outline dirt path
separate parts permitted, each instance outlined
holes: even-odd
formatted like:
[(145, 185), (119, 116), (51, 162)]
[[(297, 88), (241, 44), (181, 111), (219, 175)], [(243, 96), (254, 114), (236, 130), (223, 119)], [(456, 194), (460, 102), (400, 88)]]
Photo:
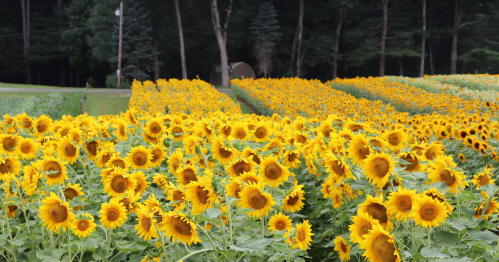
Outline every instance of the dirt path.
[[(41, 89), (29, 88), (12, 88), (0, 87), (0, 91), (15, 92), (67, 92), (80, 91), (87, 92), (87, 89), (83, 88), (76, 89), (62, 88), (49, 88), (45, 89), (39, 88)], [(97, 88), (88, 89), (89, 94), (90, 93), (132, 93), (131, 89), (117, 89)]]
[(244, 100), (238, 97), (237, 98), (237, 99), (239, 103), (244, 105), (250, 110), (251, 110), (252, 113), (257, 115), (261, 115), (252, 105), (248, 103)]

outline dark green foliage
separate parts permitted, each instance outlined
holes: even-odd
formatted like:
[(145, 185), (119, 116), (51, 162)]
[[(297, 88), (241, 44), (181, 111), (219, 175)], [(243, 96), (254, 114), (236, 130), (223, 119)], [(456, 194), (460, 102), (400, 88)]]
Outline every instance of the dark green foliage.
[(272, 54), (275, 48), (275, 45), (279, 42), (281, 34), (278, 31), (280, 27), (278, 24), (277, 14), (273, 6), (272, 2), (265, 2), (258, 7), (258, 16), (252, 20), (250, 31), (251, 29), (254, 40), (254, 47), (253, 54), (258, 61), (257, 67), (260, 74), (267, 75), (267, 72), (270, 72), (272, 68)]
[(249, 95), (246, 91), (239, 87), (234, 85), (231, 85), (232, 93), (233, 93), (239, 98), (240, 98), (245, 101), (252, 106), (256, 111), (262, 115), (267, 116), (271, 116), (276, 112), (266, 106), (260, 101), (256, 99)]
[[(106, 77), (106, 87), (109, 88), (117, 88), (117, 80), (116, 75), (112, 74)], [(131, 83), (127, 80), (125, 79), (121, 82), (120, 87), (122, 89), (130, 89), (131, 87)]]
[[(155, 52), (152, 45), (153, 40), (150, 35), (152, 30), (150, 16), (150, 11), (147, 10), (142, 0), (124, 0), (123, 21), (122, 49), (121, 66), (121, 76), (131, 80), (135, 79), (143, 81), (150, 78), (150, 74), (154, 69), (154, 56), (159, 52)], [(110, 60), (112, 68), (117, 68), (118, 57), (119, 23), (119, 16), (115, 25), (112, 37), (113, 56), (111, 56)]]

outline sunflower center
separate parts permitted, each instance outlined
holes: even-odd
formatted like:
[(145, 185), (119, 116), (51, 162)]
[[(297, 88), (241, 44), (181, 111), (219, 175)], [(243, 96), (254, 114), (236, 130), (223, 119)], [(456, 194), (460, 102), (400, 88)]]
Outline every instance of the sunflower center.
[[(60, 165), (55, 161), (49, 161), (49, 162), (45, 164), (45, 168), (44, 168), (46, 172), (56, 171), (57, 172), (48, 175), (48, 177), (55, 178), (56, 178), (61, 175), (61, 171), (62, 169)], [(0, 170), (2, 169), (0, 164)], [(6, 162), (7, 164), (7, 161)]]
[(219, 150), (219, 152), (222, 158), (229, 158), (227, 157), (231, 156), (232, 152), (229, 150), (224, 149), (226, 148), (220, 147)]
[(118, 202), (122, 203), (125, 208), (126, 208), (127, 212), (130, 211), (131, 207), (131, 202), (129, 198), (124, 198), (122, 199)]
[(382, 235), (378, 237), (373, 241), (372, 247), (378, 259), (384, 262), (396, 262), (398, 257), (394, 254), (396, 250), (394, 244), (389, 242), (389, 237), (385, 235)]
[(137, 192), (135, 193), (139, 192), (144, 188), (142, 182), (137, 181), (137, 184), (134, 190), (134, 192)]
[(5, 162), (0, 164), (0, 171), (2, 174), (6, 174), (13, 171), (14, 167), (13, 166), (13, 161), (9, 159), (7, 159), (4, 161)]
[(107, 163), (111, 158), (112, 157), (111, 153), (105, 153), (107, 154), (103, 154), (102, 160), (103, 164), (107, 164)]
[(306, 239), (306, 235), (304, 231), (301, 231), (297, 234), (299, 241), (304, 241)]
[(183, 199), (184, 196), (182, 192), (177, 190), (178, 191), (174, 191), (172, 194), (174, 201), (184, 200)]
[(334, 173), (339, 176), (342, 177), (345, 173), (345, 169), (340, 165), (341, 163), (340, 161), (336, 160), (331, 162), (331, 167)]
[(258, 182), (255, 178), (251, 177), (247, 177), (243, 179), (243, 181), (249, 184), (250, 183), (254, 183), (256, 184)]
[(368, 205), (367, 210), (368, 214), (372, 216), (375, 219), (379, 220), (380, 223), (386, 223), (388, 220), (386, 207), (378, 203), (372, 203)]
[(298, 195), (294, 195), (296, 196), (289, 197), (287, 201), (287, 205), (294, 206), (299, 200), (299, 199)]
[(260, 139), (264, 138), (267, 134), (267, 130), (263, 127), (258, 127), (255, 132), (256, 133), (254, 133), (256, 137)]
[(65, 189), (64, 189), (63, 193), (66, 200), (70, 200), (73, 199), (73, 198), (78, 196), (78, 195), (77, 191), (71, 188), (67, 188)]
[(76, 153), (76, 148), (70, 143), (66, 142), (64, 145), (64, 154), (67, 156), (74, 156)]
[(296, 154), (292, 152), (290, 153), (289, 153), (288, 157), (288, 161), (291, 162), (295, 161), (297, 158), (297, 154)]
[(405, 167), (405, 170), (408, 171), (414, 171), (416, 168), (418, 164), (418, 158), (412, 155), (408, 155), (404, 157), (401, 158), (404, 160), (410, 163), (410, 164), (405, 165), (401, 165), (401, 167)]
[(147, 155), (145, 153), (141, 152), (136, 152), (133, 156), (133, 161), (136, 165), (141, 166), (145, 164), (146, 164), (147, 160)]
[(8, 152), (9, 151), (16, 147), (17, 145), (17, 141), (14, 139), (10, 137), (8, 137), (4, 139), (3, 144), (4, 150), (5, 148)]
[(224, 126), (222, 129), (222, 131), (225, 136), (229, 136), (231, 132), (231, 127), (227, 126)]
[(372, 230), (372, 226), (370, 223), (369, 225), (365, 225), (361, 227), (361, 235), (366, 234), (368, 234), (370, 229), (371, 230)]
[(332, 129), (328, 128), (324, 130), (322, 131), (324, 132), (322, 132), (325, 137), (330, 137), (330, 135), (332, 131)]
[(157, 123), (152, 123), (150, 127), (150, 130), (151, 132), (156, 134), (160, 132), (161, 130), (161, 128), (159, 124)]
[(174, 135), (174, 137), (178, 137), (182, 136), (183, 132), (184, 132), (182, 128), (178, 127), (174, 127), (172, 130), (172, 132)]
[(91, 142), (90, 142), (86, 144), (86, 148), (89, 153), (94, 156), (97, 154), (97, 142), (93, 141)]
[(236, 134), (236, 137), (239, 139), (243, 139), (246, 135), (246, 133), (244, 131), (240, 130), (238, 130)]
[(85, 220), (82, 220), (78, 222), (77, 225), (77, 226), (80, 231), (84, 231), (89, 228), (90, 224), (89, 222)]
[(38, 132), (41, 133), (45, 132), (47, 129), (47, 125), (46, 125), (43, 123), (39, 123), (36, 127)]
[(54, 221), (58, 223), (65, 221), (68, 217), (68, 212), (67, 208), (59, 203), (57, 203), (52, 205), (51, 205), (48, 211), (50, 218)]
[(397, 204), (398, 210), (405, 212), (406, 212), (412, 209), (412, 201), (410, 197), (406, 196), (402, 196), (397, 199)]
[(128, 180), (123, 177), (122, 175), (118, 175), (112, 179), (111, 186), (114, 191), (118, 193), (122, 193), (127, 189), (128, 185)]
[(361, 125), (355, 124), (350, 127), (350, 128), (352, 132), (356, 132), (360, 130), (364, 130), (364, 129)]
[(156, 162), (157, 161), (161, 158), (162, 154), (162, 151), (160, 149), (156, 149), (152, 151), (152, 162)]
[(152, 223), (151, 219), (147, 217), (143, 217), (145, 218), (142, 218), (141, 223), (142, 221), (142, 226), (145, 231), (150, 231)]
[(116, 208), (113, 207), (108, 209), (106, 215), (108, 220), (110, 221), (114, 221), (118, 219), (119, 217), (119, 210)]
[(17, 210), (18, 208), (19, 207), (15, 205), (11, 205), (6, 208), (8, 208), (8, 212), (13, 212)]
[(448, 170), (447, 169), (443, 169), (440, 173), (440, 179), (446, 183), (446, 186), (452, 186), (456, 180), (452, 173)]
[(198, 180), (194, 172), (194, 170), (190, 169), (186, 169), (185, 171), (184, 169), (183, 175), (184, 185), (188, 185), (191, 181), (198, 181)]
[(436, 158), (436, 153), (434, 149), (435, 148), (429, 148), (425, 153), (426, 158), (429, 160), (434, 160), (432, 159)]
[(484, 174), (484, 175), (478, 177), (478, 182), (480, 186), (484, 186), (489, 183), (490, 179), (489, 175), (488, 174)]
[(203, 204), (207, 204), (209, 196), (209, 191), (205, 189), (203, 188), (205, 187), (198, 187), (196, 190), (196, 194), (199, 202)]
[(300, 143), (304, 144), (305, 143), (307, 139), (306, 137), (302, 135), (298, 135), (297, 138), (297, 142)]
[(362, 159), (366, 159), (369, 154), (369, 149), (366, 145), (362, 143), (362, 144), (357, 147), (358, 156)]
[(24, 143), (21, 147), (21, 151), (25, 154), (31, 153), (30, 152), (31, 148), (30, 144), (26, 143), (25, 145)]
[(376, 158), (373, 162), (374, 172), (376, 175), (377, 176), (381, 178), (385, 177), (388, 173), (389, 169), (389, 163), (386, 159), (382, 158)]
[(257, 210), (263, 208), (266, 204), (268, 199), (259, 192), (261, 191), (255, 190), (250, 193), (249, 194), (248, 198), (250, 206), (254, 209)]
[(278, 179), (281, 175), (281, 169), (278, 164), (274, 163), (271, 163), (265, 167), (265, 176), (270, 179)]
[(390, 144), (395, 146), (400, 144), (401, 142), (401, 138), (400, 140), (399, 134), (391, 134), (390, 136), (389, 134), (388, 140)]
[(159, 211), (158, 211), (153, 214), (155, 219), (156, 219), (158, 223), (161, 223), (163, 220), (163, 218)]
[(421, 218), (427, 221), (433, 221), (438, 215), (438, 209), (436, 209), (436, 206), (432, 204), (424, 204), (420, 209), (420, 214)]
[(176, 232), (182, 235), (192, 235), (191, 230), (192, 232), (192, 229), (190, 225), (186, 222), (180, 219), (181, 218), (174, 217), (172, 220), (172, 225)]
[(346, 243), (342, 242), (341, 242), (340, 246), (342, 251), (345, 253), (349, 252), (348, 251), (348, 246), (344, 244)]
[(278, 229), (280, 231), (285, 229), (286, 227), (284, 222), (282, 221), (278, 221), (276, 224), (276, 229)]
[(234, 164), (233, 168), (237, 176), (241, 176), (240, 175), (251, 170), (251, 165), (248, 163), (244, 161), (238, 161), (238, 162)]
[(257, 155), (253, 153), (250, 153), (250, 156), (252, 156), (252, 160), (257, 164), (259, 165), (261, 162), (260, 157)]
[(125, 163), (124, 161), (120, 159), (117, 159), (112, 162), (112, 166), (117, 167), (124, 169), (125, 167)]

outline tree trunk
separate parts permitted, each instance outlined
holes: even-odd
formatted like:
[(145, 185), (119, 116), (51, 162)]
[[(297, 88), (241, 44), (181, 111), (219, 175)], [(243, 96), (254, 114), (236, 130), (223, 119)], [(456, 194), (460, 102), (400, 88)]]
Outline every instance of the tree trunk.
[(28, 50), (30, 46), (30, 38), (29, 40), (30, 34), (30, 0), (21, 0), (22, 9), (23, 31), (23, 52), (26, 65), (26, 83), (28, 84), (32, 84), (32, 77), (31, 68), (29, 64), (28, 57)]
[(296, 77), (301, 77), (302, 70), (301, 65), (302, 59), (300, 59), (301, 53), (302, 35), (303, 29), (303, 25), (304, 5), (304, 0), (300, 0), (300, 9), (298, 25), (298, 36), (297, 43), (298, 41), (298, 46), (296, 54), (297, 58), (296, 65)]
[(341, 10), (339, 11), (340, 15), (340, 20), (336, 28), (336, 32), (335, 30), (336, 36), (335, 47), (334, 51), (333, 66), (333, 76), (332, 78), (333, 80), (337, 78), (337, 67), (338, 69), (337, 59), (339, 51), (339, 43), (341, 31), (342, 23), (345, 17), (347, 12), (346, 9), (345, 10)]
[[(421, 55), (420, 67), (420, 71), (419, 76), (422, 77), (424, 76), (424, 71), (425, 53), (425, 35), (423, 35), (422, 40)], [(423, 34), (426, 32), (426, 0), (423, 0), (423, 4), (422, 19), (423, 24), (422, 28)]]
[(381, 37), (380, 52), (380, 63), (379, 74), (382, 78), (385, 74), (385, 47), (387, 31), (387, 27), (388, 9), (388, 1), (390, 0), (381, 0), (382, 5), (383, 9), (383, 25)]
[(291, 51), (290, 61), (289, 66), (290, 70), (293, 70), (294, 68), (296, 53), (296, 48), (298, 35), (299, 27), (297, 26), (295, 33), (294, 40), (293, 38), (293, 43)]
[(156, 82), (159, 78), (159, 63), (157, 51), (157, 40), (155, 37), (153, 45), (155, 54), (154, 57), (154, 64), (155, 80)]
[(58, 0), (58, 9), (61, 10), (62, 8), (62, 0)]
[(455, 0), (454, 13), (453, 30), (453, 37), (451, 51), (451, 61), (450, 74), (456, 74), (457, 62), (458, 57), (457, 53), (458, 33), (460, 25), (460, 23), (463, 11), (463, 6), (464, 0)]
[(433, 53), (434, 47), (433, 43), (431, 43), (430, 46), (429, 54), (430, 66), (430, 74), (433, 75), (435, 74), (435, 61)]
[(232, 0), (230, 2), (229, 8), (227, 11), (228, 15), (227, 20), (223, 28), (221, 27), (220, 20), (220, 16), (218, 11), (217, 0), (211, 0), (211, 13), (213, 26), (220, 52), (221, 67), (222, 85), (224, 87), (229, 87), (230, 85), (229, 72), (228, 59), (226, 47), (227, 35), (227, 28), (230, 16), (232, 5)]
[(180, 46), (180, 51), (182, 70), (182, 76), (183, 80), (188, 78), (187, 76), (186, 63), (184, 47), (183, 30), (181, 21), (181, 17), (179, 9), (178, 0), (173, 0), (175, 6), (175, 10), (177, 19), (178, 30), (179, 34)]

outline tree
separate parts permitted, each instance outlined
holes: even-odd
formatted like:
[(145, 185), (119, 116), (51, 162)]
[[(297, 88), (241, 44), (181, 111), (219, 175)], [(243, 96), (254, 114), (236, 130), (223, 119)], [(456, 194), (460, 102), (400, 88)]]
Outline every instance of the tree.
[(296, 77), (301, 77), (302, 75), (302, 70), (301, 65), (303, 60), (304, 54), (302, 56), (301, 51), (302, 40), (303, 26), (304, 4), (305, 0), (300, 0), (300, 7), (298, 23), (297, 28), (297, 44), (298, 46), (296, 52)]
[[(131, 80), (135, 79), (143, 81), (148, 79), (150, 76), (149, 74), (154, 71), (154, 56), (157, 55), (152, 45), (153, 40), (150, 35), (151, 29), (151, 22), (149, 17), (150, 13), (146, 8), (142, 0), (126, 0), (124, 3), (123, 14), (122, 12), (123, 20), (122, 51), (121, 62), (122, 63), (120, 75)], [(117, 68), (118, 56), (119, 30), (118, 18), (116, 18), (115, 27), (112, 37), (113, 51), (113, 55), (110, 59), (112, 68)]]
[(332, 79), (336, 79), (337, 77), (337, 73), (338, 63), (337, 63), (339, 56), (339, 49), (340, 37), (342, 26), (348, 10), (349, 9), (353, 8), (357, 4), (357, 0), (334, 0), (334, 6), (336, 9), (338, 13), (337, 24), (335, 32), (335, 41), (333, 63), (333, 75)]
[(173, 0), (175, 6), (175, 10), (177, 21), (179, 35), (180, 47), (181, 62), (182, 68), (182, 77), (183, 79), (187, 79), (187, 73), (185, 56), (184, 43), (182, 26), (181, 17), (180, 13), (179, 8), (178, 0)]
[(278, 24), (277, 14), (271, 2), (265, 2), (259, 6), (259, 12), (257, 17), (253, 19), (250, 29), (255, 39), (254, 46), (254, 55), (258, 61), (257, 69), (260, 74), (263, 73), (265, 78), (267, 78), (267, 72), (272, 70), (272, 55), (275, 46), (279, 40), (281, 35), (278, 31), (280, 27)]
[(23, 46), (24, 58), (26, 62), (26, 75), (27, 81), (26, 79), (27, 84), (31, 84), (32, 80), (31, 72), (31, 68), (28, 61), (28, 51), (30, 47), (30, 0), (21, 0), (22, 11), (23, 31)]
[(422, 27), (422, 36), (421, 53), (420, 70), (419, 77), (423, 77), (424, 75), (424, 71), (425, 51), (425, 46), (426, 34), (425, 36), (426, 30), (426, 0), (423, 0), (422, 19), (423, 24)]
[(379, 76), (382, 77), (385, 75), (385, 58), (386, 40), (388, 24), (388, 1), (390, 0), (381, 0), (382, 7), (383, 11), (383, 21), (381, 37), (380, 48), (380, 53), (379, 72)]
[(222, 82), (222, 86), (227, 87), (231, 86), (230, 85), (228, 59), (226, 44), (227, 44), (227, 33), (230, 16), (232, 12), (232, 0), (230, 0), (229, 9), (226, 10), (227, 14), (227, 18), (223, 28), (222, 29), (221, 24), (220, 17), (217, 2), (217, 0), (211, 0), (211, 14), (213, 27), (217, 41), (218, 46), (220, 50), (221, 70)]
[(113, 54), (113, 43), (112, 39), (114, 28), (116, 21), (115, 11), (119, 6), (120, 0), (95, 0), (95, 4), (93, 8), (88, 22), (92, 30), (92, 34), (88, 34), (87, 41), (92, 50), (92, 56), (101, 61), (108, 62)]

